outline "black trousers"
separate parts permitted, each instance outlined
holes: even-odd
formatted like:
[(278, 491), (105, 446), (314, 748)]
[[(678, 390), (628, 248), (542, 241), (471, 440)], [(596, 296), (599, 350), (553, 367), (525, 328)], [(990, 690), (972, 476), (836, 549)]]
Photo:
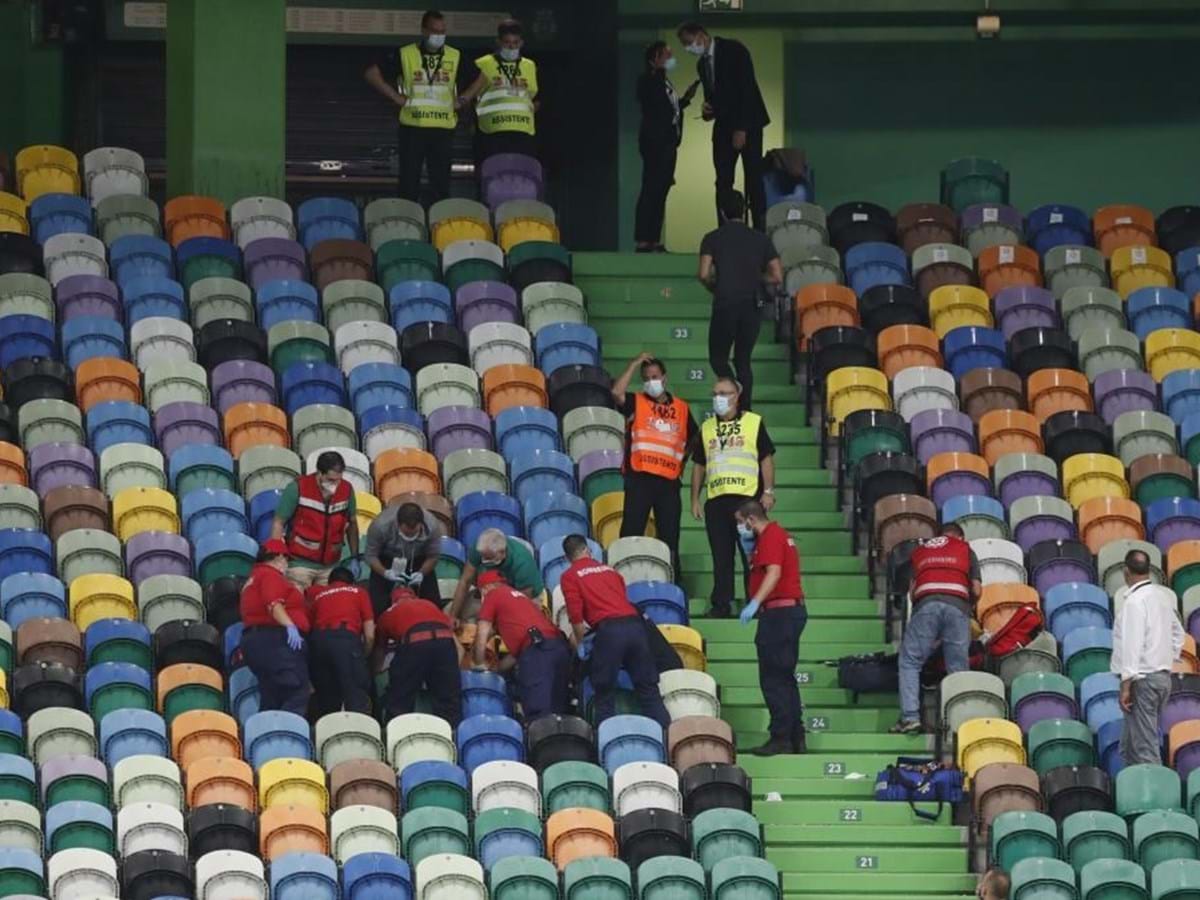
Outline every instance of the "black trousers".
[(651, 511), (655, 518), (657, 535), (670, 549), (673, 569), (677, 580), (680, 576), (679, 548), (682, 507), (680, 482), (649, 474), (631, 471), (626, 473), (624, 485), (624, 508), (620, 537), (644, 536)]
[(430, 204), (449, 197), (454, 129), (446, 128), (427, 128), (408, 126), (399, 126), (399, 192), (401, 197), (417, 202), (421, 201), (420, 195), (422, 168), (427, 170), (430, 188)]
[(360, 635), (347, 629), (321, 629), (311, 633), (309, 660), (311, 677), (315, 694), (315, 713), (318, 717), (342, 710), (370, 714), (372, 687), (367, 660)]
[(572, 657), (570, 646), (565, 639), (543, 639), (540, 644), (529, 644), (522, 651), (516, 663), (515, 679), (525, 721), (530, 722), (544, 715), (567, 713), (568, 688)]
[(739, 540), (736, 525), (736, 510), (749, 498), (742, 495), (725, 494), (708, 500), (704, 507), (705, 525), (711, 553), (713, 572), (713, 588), (710, 600), (712, 614), (723, 616), (729, 615), (735, 590), (734, 559), (735, 550), (741, 559), (744, 574), (743, 585), (745, 590), (749, 569), (745, 553)]
[(642, 174), (641, 187), (636, 206), (634, 236), (636, 242), (646, 244), (661, 244), (667, 198), (674, 181), (677, 153), (676, 146), (660, 145), (651, 145), (642, 141), (639, 146), (642, 162)]
[(396, 647), (389, 670), (389, 680), (385, 704), (388, 721), (395, 716), (414, 712), (417, 693), (424, 687), (431, 693), (433, 714), (443, 718), (456, 727), (461, 718), (461, 676), (455, 642), (450, 637), (412, 642), (405, 642)]
[[(372, 570), (368, 582), (368, 589), (376, 616), (381, 615), (391, 604), (391, 592), (397, 585), (380, 576)], [(424, 578), (417, 594), (441, 607), (442, 600), (436, 573), (432, 573)], [(420, 570), (426, 561), (426, 557), (422, 556), (409, 562), (408, 574)], [(389, 556), (382, 556), (379, 562), (386, 568), (390, 568), (394, 559)]]
[(537, 157), (535, 136), (523, 132), (503, 131), (487, 134), (477, 130), (475, 142), (476, 166), (476, 177), (482, 179), (482, 162), (493, 155), (504, 153), (514, 153)]
[(806, 608), (802, 605), (759, 611), (755, 640), (758, 662), (759, 684), (770, 716), (769, 735), (771, 739), (797, 741), (804, 730), (803, 709), (795, 674), (799, 642), (807, 620)]
[[(762, 129), (747, 130), (745, 144), (740, 152), (733, 148), (733, 130), (722, 123), (716, 123), (712, 129), (713, 159), (717, 197), (724, 190), (733, 188), (737, 159), (741, 157), (746, 198), (754, 228), (761, 231), (765, 230), (766, 195), (763, 180), (763, 136)], [(718, 224), (723, 220), (718, 208)]]
[(309, 704), (310, 686), (306, 648), (296, 651), (288, 647), (285, 628), (279, 626), (259, 626), (246, 629), (241, 637), (241, 648), (244, 659), (258, 682), (260, 711), (281, 710), (306, 716)]
[(591, 657), (590, 676), (594, 692), (594, 703), (596, 726), (615, 714), (617, 681), (620, 671), (624, 668), (633, 682), (642, 715), (654, 719), (666, 730), (670, 724), (670, 717), (663, 703), (658, 686), (658, 671), (648, 645), (644, 621), (638, 615), (623, 618), (603, 620), (597, 628)]
[[(760, 331), (762, 318), (761, 313), (753, 302), (747, 302), (733, 308), (713, 307), (709, 327), (709, 362), (715, 376), (730, 378), (735, 376), (742, 389), (739, 402), (739, 409), (746, 410), (751, 409), (753, 383), (752, 356)], [(732, 349), (733, 367), (730, 366), (730, 353)]]

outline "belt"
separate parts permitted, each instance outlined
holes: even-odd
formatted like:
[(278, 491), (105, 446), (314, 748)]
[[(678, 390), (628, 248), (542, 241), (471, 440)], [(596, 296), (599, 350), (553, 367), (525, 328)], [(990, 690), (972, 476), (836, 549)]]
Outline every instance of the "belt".
[(453, 632), (448, 628), (441, 628), (437, 629), (415, 629), (406, 634), (401, 642), (407, 644), (439, 639), (453, 639)]
[(630, 616), (623, 616), (607, 618), (597, 623), (594, 627), (596, 631), (611, 623), (641, 621), (641, 617), (637, 615), (632, 615)]
[(351, 628), (349, 623), (345, 622), (341, 622), (336, 625), (330, 626), (324, 626), (313, 629), (314, 633), (319, 632), (344, 632), (356, 635), (359, 633)]
[(763, 602), (763, 609), (767, 610), (781, 608), (788, 608), (802, 605), (803, 601), (796, 599), (776, 599)]
[(248, 634), (263, 631), (282, 631), (284, 630), (283, 626), (275, 625), (263, 625), (259, 626), (251, 626), (243, 628), (243, 634)]

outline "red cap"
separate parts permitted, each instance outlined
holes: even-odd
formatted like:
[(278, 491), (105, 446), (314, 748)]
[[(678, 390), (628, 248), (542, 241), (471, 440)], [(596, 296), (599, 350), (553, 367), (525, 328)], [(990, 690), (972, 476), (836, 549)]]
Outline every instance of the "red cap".
[(285, 542), (280, 539), (271, 539), (264, 542), (261, 547), (263, 551), (272, 555), (286, 555), (288, 551)]
[(477, 577), (476, 582), (477, 587), (482, 588), (489, 585), (498, 584), (506, 584), (506, 580), (500, 570), (491, 569), (485, 570)]

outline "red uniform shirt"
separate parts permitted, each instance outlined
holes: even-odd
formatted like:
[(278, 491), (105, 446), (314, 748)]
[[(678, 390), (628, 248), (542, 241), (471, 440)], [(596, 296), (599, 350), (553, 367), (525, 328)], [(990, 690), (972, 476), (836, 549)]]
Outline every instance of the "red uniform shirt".
[(270, 611), (272, 606), (281, 602), (292, 621), (301, 632), (309, 631), (309, 617), (303, 596), (297, 587), (282, 573), (272, 566), (260, 562), (253, 567), (250, 577), (242, 589), (239, 606), (241, 619), (245, 627), (278, 626)]
[(483, 601), (477, 617), (479, 621), (490, 621), (513, 656), (519, 656), (529, 642), (529, 629), (535, 628), (548, 638), (561, 637), (560, 633), (528, 596), (510, 587), (500, 585), (490, 589)]
[(638, 615), (636, 608), (629, 602), (623, 577), (614, 569), (592, 558), (584, 557), (575, 561), (562, 576), (560, 582), (571, 624), (587, 623), (592, 629), (609, 618), (619, 618)]
[(781, 567), (781, 577), (768, 597), (764, 598), (764, 606), (769, 606), (771, 600), (803, 600), (804, 596), (801, 584), (799, 554), (794, 539), (777, 523), (771, 521), (758, 537), (751, 560), (750, 595), (755, 597), (765, 578), (767, 566), (776, 565)]
[(451, 620), (438, 606), (427, 600), (418, 598), (405, 600), (392, 605), (378, 618), (377, 627), (385, 639), (402, 640), (413, 627), (421, 624), (434, 623), (444, 626), (449, 632), (452, 628)]
[(369, 593), (363, 588), (349, 584), (332, 584), (328, 585), (314, 585), (307, 590), (307, 597), (314, 630), (343, 628), (355, 633), (361, 633), (363, 623), (374, 621), (374, 614)]

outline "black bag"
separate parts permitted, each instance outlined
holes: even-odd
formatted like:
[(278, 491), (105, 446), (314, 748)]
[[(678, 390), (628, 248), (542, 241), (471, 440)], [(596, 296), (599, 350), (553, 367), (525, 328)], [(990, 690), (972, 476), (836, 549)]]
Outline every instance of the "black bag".
[(845, 657), (837, 661), (839, 687), (856, 693), (893, 693), (899, 690), (898, 665), (898, 654), (879, 653)]

